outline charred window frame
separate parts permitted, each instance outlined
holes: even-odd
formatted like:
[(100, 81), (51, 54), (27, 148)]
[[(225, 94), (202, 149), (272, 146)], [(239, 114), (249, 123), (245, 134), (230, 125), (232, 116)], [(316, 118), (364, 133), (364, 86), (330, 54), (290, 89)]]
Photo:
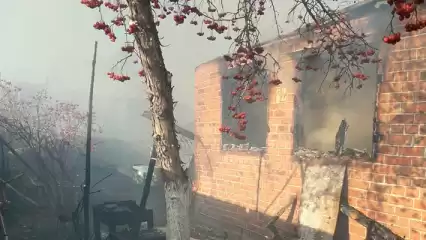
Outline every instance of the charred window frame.
[[(260, 71), (254, 78), (259, 84), (257, 87), (263, 94), (264, 101), (257, 101), (253, 103), (247, 103), (242, 101), (236, 105), (238, 111), (242, 111), (247, 113), (246, 118), (248, 122), (247, 127), (243, 133), (247, 136), (246, 140), (239, 140), (226, 134), (222, 134), (221, 141), (222, 147), (222, 151), (239, 151), (262, 152), (266, 151), (266, 147), (268, 131), (268, 102), (269, 88), (267, 83), (268, 75), (266, 71)], [(221, 119), (222, 125), (230, 126), (233, 129), (238, 129), (237, 122), (236, 120), (232, 118), (232, 112), (227, 108), (234, 103), (231, 93), (235, 88), (238, 82), (233, 77), (241, 70), (237, 69), (227, 69), (223, 75), (221, 83)]]
[[(341, 120), (346, 119), (349, 124), (348, 134), (346, 139), (345, 148), (353, 148), (362, 150), (366, 149), (374, 161), (376, 157), (378, 144), (380, 137), (378, 130), (379, 121), (377, 116), (378, 104), (379, 85), (383, 80), (383, 72), (385, 61), (381, 64), (375, 64), (365, 65), (367, 73), (370, 76), (369, 81), (364, 82), (363, 88), (358, 90), (361, 94), (355, 92), (344, 97), (342, 96), (342, 101), (348, 102), (346, 107), (353, 105), (355, 112), (357, 101), (361, 102), (361, 109), (366, 113), (350, 114), (352, 116), (345, 116), (344, 111), (337, 111), (337, 115), (341, 114), (342, 117), (332, 123), (329, 122), (321, 127), (321, 116), (311, 109), (308, 105), (308, 97), (312, 97), (314, 91), (307, 91), (309, 81), (314, 79), (321, 81), (318, 77), (319, 73), (315, 72), (300, 71), (298, 77), (303, 80), (298, 90), (298, 102), (295, 106), (294, 143), (294, 147), (319, 148), (312, 144), (313, 133), (315, 128), (319, 129), (324, 128), (330, 130), (327, 139), (322, 139), (322, 141), (328, 141), (327, 148), (320, 148), (319, 150), (329, 151), (333, 149), (336, 134)], [(333, 113), (331, 104), (323, 104), (321, 111), (322, 113), (327, 112)], [(307, 126), (308, 119), (314, 119), (320, 125), (316, 127)], [(305, 61), (312, 63), (319, 60), (318, 57), (313, 56), (305, 57)], [(311, 103), (321, 105), (321, 100), (311, 100)], [(329, 85), (326, 81), (322, 86), (328, 90), (336, 90), (334, 89), (328, 89)], [(362, 98), (363, 94), (367, 96), (367, 100)], [(329, 82), (333, 75), (326, 78)], [(338, 93), (343, 90), (337, 90)], [(364, 141), (358, 140), (364, 138)], [(341, 87), (345, 87), (343, 83)], [(381, 48), (379, 49), (387, 51)]]

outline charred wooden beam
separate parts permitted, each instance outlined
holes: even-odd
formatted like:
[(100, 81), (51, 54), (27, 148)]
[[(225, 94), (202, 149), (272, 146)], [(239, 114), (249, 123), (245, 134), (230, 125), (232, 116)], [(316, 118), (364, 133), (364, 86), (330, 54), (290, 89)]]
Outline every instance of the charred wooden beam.
[[(341, 203), (340, 207), (340, 211), (347, 216), (352, 219), (353, 219), (365, 227), (370, 231), (367, 235), (372, 236), (378, 236), (380, 237), (376, 239), (397, 240), (405, 240), (405, 238), (399, 236), (395, 233), (385, 226), (375, 221), (364, 214), (347, 203), (343, 202), (345, 203)], [(366, 240), (368, 240), (375, 239), (373, 238), (369, 239)]]
[(146, 206), (147, 200), (149, 196), (153, 174), (156, 163), (156, 155), (155, 146), (153, 145), (151, 152), (151, 156), (145, 181), (143, 189), (142, 197), (141, 198), (140, 205), (139, 205), (141, 209), (146, 209)]
[(335, 151), (336, 155), (340, 155), (344, 149), (344, 145), (346, 140), (347, 133), (349, 126), (346, 120), (344, 119), (343, 119), (340, 124), (337, 132), (335, 138)]

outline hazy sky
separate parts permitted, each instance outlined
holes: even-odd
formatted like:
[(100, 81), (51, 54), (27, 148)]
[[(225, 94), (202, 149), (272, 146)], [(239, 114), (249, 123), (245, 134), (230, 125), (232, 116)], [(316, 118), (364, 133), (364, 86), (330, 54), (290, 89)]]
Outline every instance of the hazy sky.
[[(110, 81), (106, 75), (114, 63), (125, 55), (120, 50), (123, 34), (117, 34), (119, 39), (117, 43), (111, 43), (103, 33), (97, 31), (92, 27), (93, 23), (99, 20), (97, 12), (89, 9), (80, 4), (80, 0), (68, 0), (64, 1), (50, 0), (31, 1), (27, 0), (4, 1), (0, 10), (1, 29), (0, 50), (0, 71), (3, 78), (16, 82), (23, 82), (47, 86), (54, 96), (62, 99), (75, 101), (86, 106), (94, 41), (99, 40), (98, 66), (97, 66), (95, 110), (98, 114), (98, 121), (105, 125), (105, 135), (115, 135), (119, 132), (137, 139), (142, 132), (128, 131), (119, 126), (124, 121), (128, 123), (126, 127), (138, 125), (150, 124), (138, 117), (140, 112), (147, 108), (147, 103), (143, 84), (136, 80), (136, 74), (139, 67), (129, 64), (125, 68), (130, 76), (134, 76), (135, 80), (122, 84)], [(198, 28), (188, 24), (177, 26), (171, 20), (162, 22), (159, 35), (164, 38), (162, 43), (167, 46), (163, 50), (167, 68), (174, 74), (173, 80), (175, 87), (174, 97), (179, 103), (176, 112), (179, 123), (188, 126), (193, 120), (194, 69), (200, 64), (227, 52), (230, 42), (218, 37), (218, 41), (212, 42), (197, 36)], [(277, 35), (275, 28), (271, 25), (271, 17), (267, 16), (262, 23), (263, 39), (267, 40)], [(288, 1), (278, 1), (276, 6), (281, 12), (280, 22), (284, 23), (289, 6)], [(138, 109), (131, 109), (129, 104)]]
[[(36, 1), (24, 0), (4, 1), (0, 10), (1, 31), (0, 46), (0, 71), (3, 78), (16, 82), (23, 82), (48, 87), (53, 96), (65, 100), (72, 100), (86, 107), (87, 101), (94, 41), (99, 40), (99, 46), (96, 83), (95, 90), (95, 110), (98, 114), (97, 121), (104, 126), (104, 135), (130, 140), (142, 140), (142, 136), (150, 133), (149, 122), (140, 117), (140, 113), (147, 108), (147, 103), (143, 84), (136, 80), (138, 67), (129, 63), (125, 68), (130, 76), (134, 76), (135, 80), (130, 81), (125, 84), (116, 83), (107, 78), (106, 74), (115, 62), (124, 56), (120, 49), (123, 35), (118, 33), (118, 43), (111, 43), (103, 33), (95, 30), (92, 26), (99, 18), (97, 12), (89, 9), (80, 4), (80, 0), (40, 0)], [(159, 29), (163, 44), (168, 46), (163, 49), (167, 68), (174, 74), (173, 82), (175, 87), (174, 96), (179, 103), (176, 113), (179, 124), (189, 126), (193, 120), (194, 69), (200, 64), (228, 52), (230, 42), (218, 37), (218, 41), (212, 42), (197, 36), (198, 28), (188, 24), (177, 26), (170, 20), (162, 22)], [(277, 33), (272, 20), (272, 14), (266, 14), (260, 25), (263, 34), (261, 39), (266, 40), (277, 37)], [(281, 13), (278, 20), (286, 32), (292, 29), (284, 23), (289, 9), (292, 5), (290, 0), (276, 0), (275, 8)], [(236, 0), (229, 0), (225, 3), (232, 5)]]

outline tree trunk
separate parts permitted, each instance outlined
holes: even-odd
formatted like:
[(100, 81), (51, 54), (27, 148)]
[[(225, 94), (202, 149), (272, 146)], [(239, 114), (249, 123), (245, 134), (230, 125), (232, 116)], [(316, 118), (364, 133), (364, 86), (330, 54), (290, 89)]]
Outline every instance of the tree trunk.
[(167, 231), (166, 235), (168, 240), (190, 240), (190, 217), (189, 213), (190, 191), (189, 182), (174, 181), (170, 181), (165, 183), (165, 195), (166, 205), (167, 227)]
[(131, 20), (136, 21), (139, 31), (135, 35), (135, 37), (141, 58), (142, 66), (146, 74), (146, 81), (152, 116), (153, 137), (158, 159), (161, 165), (165, 186), (165, 192), (167, 211), (167, 240), (189, 240), (190, 236), (189, 217), (189, 204), (190, 184), (186, 175), (181, 166), (181, 162), (179, 154), (179, 145), (175, 130), (175, 120), (173, 112), (174, 108), (172, 93), (171, 79), (165, 66), (162, 54), (161, 46), (153, 16), (150, 0), (127, 0), (131, 13)]

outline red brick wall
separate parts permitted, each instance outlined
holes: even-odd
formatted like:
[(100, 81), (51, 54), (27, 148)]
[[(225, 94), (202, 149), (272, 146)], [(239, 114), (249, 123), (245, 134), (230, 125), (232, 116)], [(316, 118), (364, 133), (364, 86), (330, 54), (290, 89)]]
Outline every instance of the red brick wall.
[[(291, 79), (294, 74), (294, 63), (287, 54), (300, 48), (296, 40), (293, 45), (288, 43), (274, 43), (267, 47), (280, 62), (282, 69), (279, 78), (284, 82), (283, 86), (270, 88), (268, 117), (270, 129), (267, 142), (267, 154), (262, 158), (258, 153), (224, 152), (220, 150), (221, 138), (218, 129), (221, 123), (220, 76), (218, 60), (203, 64), (196, 69), (196, 87), (195, 116), (197, 140), (195, 161), (198, 175), (198, 193), (201, 198), (197, 212), (206, 219), (227, 231), (253, 236), (263, 236), (270, 232), (264, 229), (269, 215), (274, 215), (292, 194), (299, 194), (301, 182), (297, 164), (291, 159), (294, 94), (298, 88)], [(375, 163), (353, 162), (349, 165), (348, 184), (348, 198), (351, 205), (408, 239), (426, 239), (426, 165), (425, 160), (426, 132), (426, 75), (421, 79), (421, 72), (426, 70), (426, 32), (418, 32), (404, 37), (401, 43), (391, 48), (388, 57), (383, 81), (380, 86), (378, 99), (380, 126), (380, 133), (384, 135), (379, 146), (379, 154)], [(350, 239), (363, 239), (367, 229), (350, 219), (349, 225)], [(292, 231), (296, 225), (298, 212), (296, 212), (291, 224), (281, 222), (280, 228)], [(283, 214), (281, 219), (285, 220), (288, 214)], [(259, 172), (259, 161), (262, 165)]]
[[(383, 136), (379, 146), (379, 154), (375, 164), (359, 163), (352, 163), (349, 172), (349, 199), (351, 204), (376, 220), (383, 223), (396, 232), (408, 239), (426, 239), (426, 174), (425, 151), (426, 117), (424, 113), (426, 109), (426, 75), (421, 78), (421, 73), (426, 71), (426, 31), (410, 34), (406, 34), (401, 43), (391, 48), (388, 57), (383, 81), (380, 85), (379, 94), (379, 108), (380, 132)], [(356, 239), (365, 235), (365, 229), (360, 227), (357, 223), (351, 221), (350, 226), (351, 235)]]

